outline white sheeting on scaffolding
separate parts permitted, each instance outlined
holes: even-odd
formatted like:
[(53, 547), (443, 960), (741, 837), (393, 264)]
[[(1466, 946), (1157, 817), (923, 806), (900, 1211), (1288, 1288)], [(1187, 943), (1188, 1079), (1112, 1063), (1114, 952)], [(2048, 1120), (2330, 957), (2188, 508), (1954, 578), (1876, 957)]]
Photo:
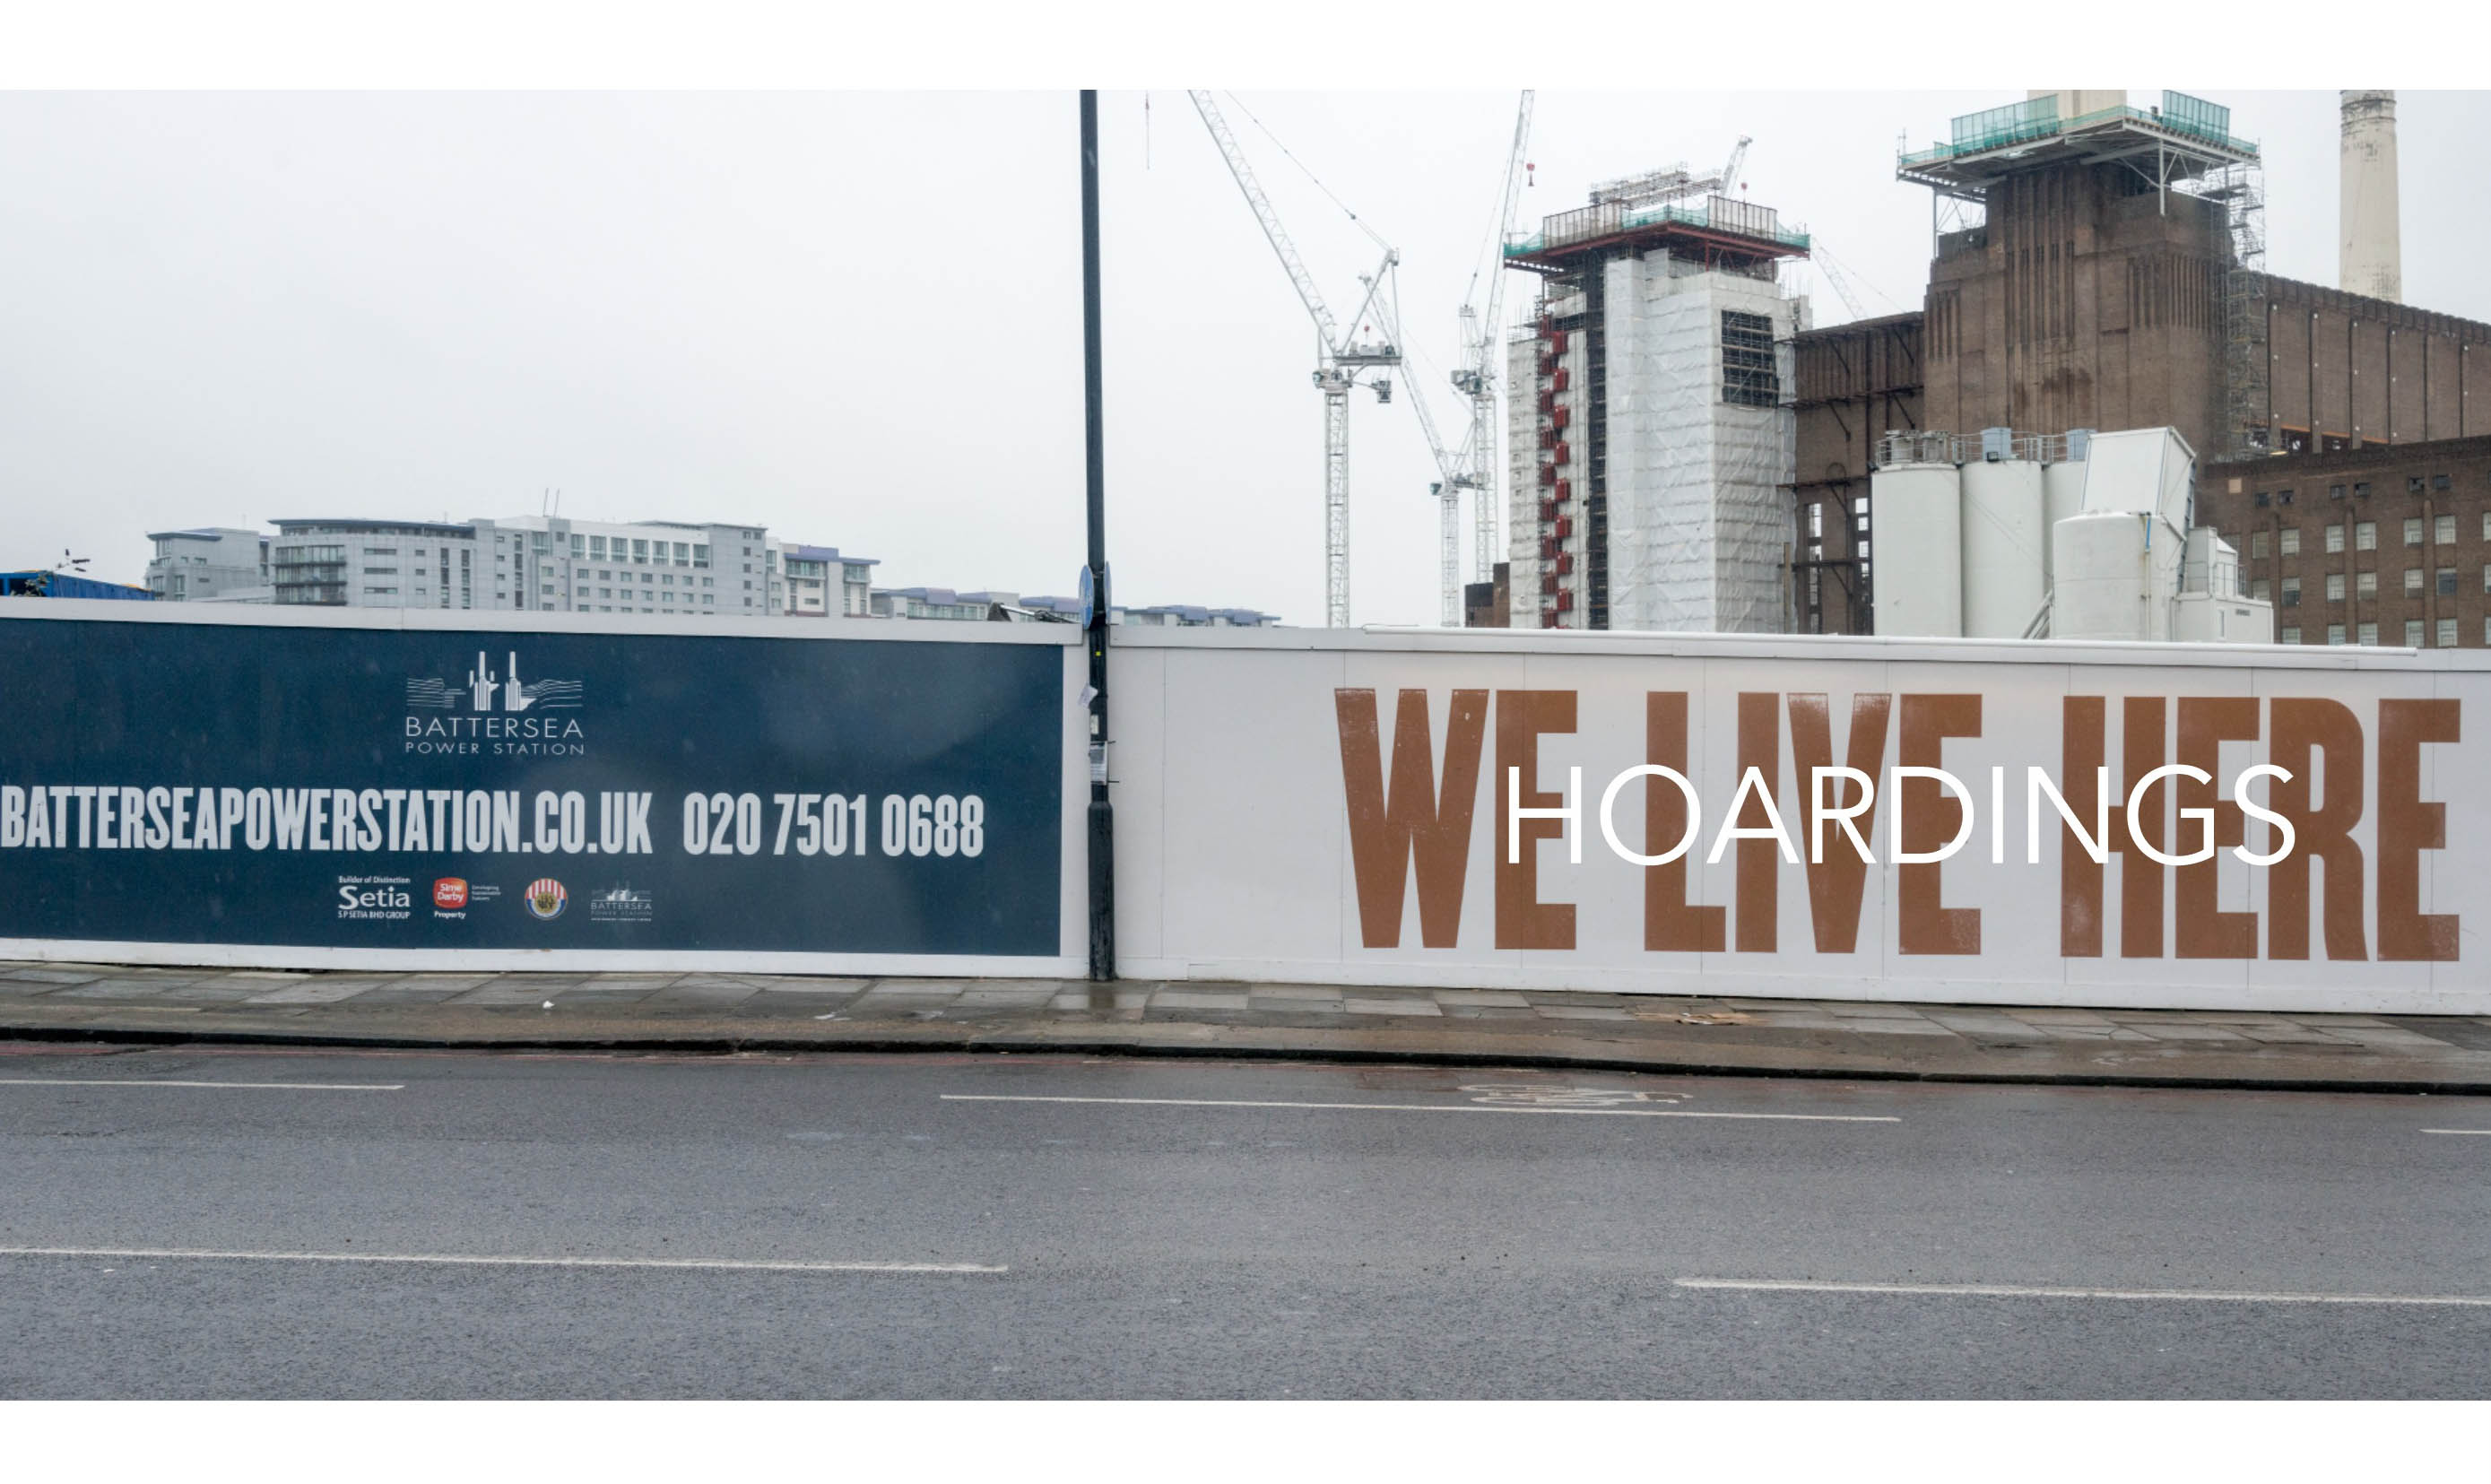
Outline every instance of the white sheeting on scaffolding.
[(1785, 627), (1782, 565), (1791, 528), (1788, 507), (1793, 414), (1786, 408), (1731, 404), (1722, 399), (1721, 315), (1728, 308), (1770, 317), (1784, 335), (1790, 310), (1771, 283), (1693, 271), (1692, 266), (1657, 257), (1608, 263), (1608, 471), (1610, 626), (1617, 629), (1779, 633)]

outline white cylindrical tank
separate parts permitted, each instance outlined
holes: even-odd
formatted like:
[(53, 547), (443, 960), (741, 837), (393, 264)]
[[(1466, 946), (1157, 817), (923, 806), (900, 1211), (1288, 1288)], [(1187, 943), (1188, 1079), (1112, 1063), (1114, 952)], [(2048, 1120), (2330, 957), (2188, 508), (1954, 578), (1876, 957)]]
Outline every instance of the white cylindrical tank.
[(2053, 528), (2053, 594), (2052, 637), (2065, 640), (2141, 640), (2150, 637), (2150, 597), (2153, 587), (2148, 565), (2147, 517), (2137, 513), (2104, 512), (2079, 515), (2060, 522)]
[(2037, 461), (2016, 459), (1968, 463), (1961, 471), (1962, 631), (1966, 637), (2021, 639), (2037, 617), (2048, 590), (2043, 466)]
[(1963, 630), (1961, 540), (1962, 537), (1961, 479), (1951, 464), (1916, 464), (1878, 469), (1872, 477), (1871, 491), (1873, 543), (1871, 552), (1876, 633), (1883, 636), (1959, 637)]
[(2082, 512), (2085, 481), (2085, 462), (2075, 459), (2045, 465), (2043, 472), (2045, 550), (2045, 569), (2050, 559), (2051, 549), (2047, 543), (2047, 533), (2053, 531), (2059, 521), (2069, 518)]

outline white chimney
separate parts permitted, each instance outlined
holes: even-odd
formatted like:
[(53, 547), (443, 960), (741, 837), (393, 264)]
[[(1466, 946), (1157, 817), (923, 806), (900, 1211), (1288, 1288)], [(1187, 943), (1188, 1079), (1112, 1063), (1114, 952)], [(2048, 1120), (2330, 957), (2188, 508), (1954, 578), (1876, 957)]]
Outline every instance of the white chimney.
[(2394, 93), (2390, 90), (2345, 90), (2340, 93), (2341, 126), (2339, 195), (2340, 286), (2345, 292), (2401, 303), (2400, 235)]

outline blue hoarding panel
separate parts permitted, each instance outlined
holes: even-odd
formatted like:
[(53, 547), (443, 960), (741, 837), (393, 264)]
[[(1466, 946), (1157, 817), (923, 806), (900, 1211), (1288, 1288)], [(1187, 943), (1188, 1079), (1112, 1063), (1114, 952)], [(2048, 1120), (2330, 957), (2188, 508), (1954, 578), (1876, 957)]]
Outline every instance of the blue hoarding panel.
[(391, 949), (519, 949), (1050, 956), (1061, 953), (1064, 650), (1036, 644), (0, 619), (0, 689), (15, 716), (0, 732), (0, 938)]

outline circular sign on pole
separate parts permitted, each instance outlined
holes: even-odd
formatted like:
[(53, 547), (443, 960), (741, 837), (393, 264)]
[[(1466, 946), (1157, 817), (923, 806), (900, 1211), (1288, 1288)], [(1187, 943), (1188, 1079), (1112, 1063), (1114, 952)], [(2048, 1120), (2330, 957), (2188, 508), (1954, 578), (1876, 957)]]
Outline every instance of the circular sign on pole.
[(1094, 590), (1094, 570), (1086, 565), (1080, 570), (1077, 589), (1080, 605), (1079, 626), (1086, 630), (1090, 626), (1093, 618), (1096, 596)]

